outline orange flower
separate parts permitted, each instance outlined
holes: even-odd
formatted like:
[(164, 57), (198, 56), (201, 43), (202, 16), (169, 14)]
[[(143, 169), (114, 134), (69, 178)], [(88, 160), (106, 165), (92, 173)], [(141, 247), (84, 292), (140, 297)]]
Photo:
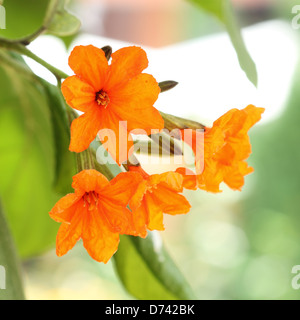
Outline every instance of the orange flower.
[[(201, 144), (196, 151), (195, 139), (204, 133), (193, 131), (193, 142), (191, 145), (195, 154), (195, 159), (196, 177), (188, 175), (184, 177), (190, 181), (190, 186), (193, 186), (193, 179), (197, 178), (197, 184), (200, 189), (212, 192), (222, 192), (219, 188), (221, 182), (225, 182), (232, 190), (240, 190), (244, 184), (244, 176), (254, 171), (253, 168), (248, 166), (245, 160), (251, 155), (251, 146), (247, 132), (253, 125), (261, 119), (261, 115), (265, 110), (249, 104), (244, 110), (232, 109), (215, 121), (212, 128), (207, 128), (204, 134), (204, 149)], [(185, 186), (189, 189), (189, 184)]]
[[(150, 74), (140, 73), (149, 65), (145, 51), (135, 46), (123, 48), (112, 54), (112, 61), (109, 66), (103, 50), (90, 45), (86, 46), (75, 46), (69, 58), (69, 65), (76, 75), (67, 78), (62, 85), (62, 92), (68, 104), (73, 108), (85, 113), (73, 121), (71, 127), (71, 140), (69, 149), (77, 153), (87, 149), (98, 133), (101, 141), (108, 137), (107, 149), (115, 160), (120, 163), (128, 159), (128, 151), (133, 149), (133, 143), (129, 133), (132, 129), (143, 129), (149, 135), (152, 128), (160, 130), (165, 124), (160, 114), (153, 106), (159, 95), (160, 89), (155, 79)], [(119, 141), (120, 136), (125, 139), (124, 143)], [(112, 129), (108, 130), (98, 131), (102, 129)], [(127, 147), (122, 146), (126, 143)]]
[(194, 172), (188, 168), (181, 167), (177, 168), (176, 171), (174, 171), (182, 175), (183, 179), (183, 188), (191, 190), (197, 190), (197, 178)]
[(130, 166), (129, 169), (132, 172), (139, 172), (144, 180), (139, 185), (135, 194), (131, 199), (129, 204), (133, 212), (135, 227), (135, 229), (144, 235), (146, 235), (146, 227), (150, 230), (164, 230), (163, 219), (163, 212), (172, 215), (188, 213), (191, 207), (185, 196), (178, 194), (183, 191), (183, 178), (181, 174), (173, 172), (167, 172), (160, 174), (149, 175), (139, 166)]
[(62, 223), (57, 234), (56, 247), (57, 255), (61, 256), (67, 253), (76, 243), (81, 237), (84, 246), (92, 258), (100, 262), (106, 263), (117, 250), (119, 242), (119, 234), (125, 234), (138, 235), (133, 225), (132, 218), (132, 214), (126, 207), (130, 199), (135, 192), (137, 186), (142, 180), (139, 174), (131, 173), (121, 173), (109, 182), (102, 174), (95, 170), (90, 169), (82, 171), (73, 177), (72, 186), (76, 193), (69, 194), (60, 199), (53, 208), (50, 213), (51, 218), (58, 222)]

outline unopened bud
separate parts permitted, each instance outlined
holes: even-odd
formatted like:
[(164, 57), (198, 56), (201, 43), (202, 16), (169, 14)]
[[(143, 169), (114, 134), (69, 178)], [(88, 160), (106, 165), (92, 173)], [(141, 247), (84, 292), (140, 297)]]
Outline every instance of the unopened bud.
[(112, 52), (112, 47), (108, 46), (105, 46), (101, 48), (104, 52), (105, 54), (105, 56), (108, 62), (110, 60)]
[(178, 82), (170, 80), (166, 81), (165, 81), (158, 83), (161, 90), (161, 93), (169, 90), (175, 87), (178, 83)]

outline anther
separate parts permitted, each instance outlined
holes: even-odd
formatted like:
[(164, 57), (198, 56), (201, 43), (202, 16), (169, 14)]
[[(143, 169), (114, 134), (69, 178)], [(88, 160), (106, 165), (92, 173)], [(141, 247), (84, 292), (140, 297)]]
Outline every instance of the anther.
[(96, 93), (96, 95), (95, 99), (98, 105), (100, 106), (104, 106), (105, 109), (108, 105), (110, 101), (110, 100), (107, 93), (105, 91), (101, 90), (100, 91)]

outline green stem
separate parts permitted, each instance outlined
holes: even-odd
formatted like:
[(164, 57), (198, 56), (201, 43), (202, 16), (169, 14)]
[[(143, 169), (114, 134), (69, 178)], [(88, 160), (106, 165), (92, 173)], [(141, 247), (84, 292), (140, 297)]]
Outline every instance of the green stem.
[(94, 163), (92, 154), (90, 148), (86, 149), (86, 150), (76, 154), (77, 170), (77, 172), (84, 170), (94, 169)]
[(68, 76), (67, 74), (51, 65), (36, 55), (28, 49), (23, 45), (18, 43), (15, 43), (1, 39), (0, 42), (0, 47), (5, 48), (5, 49), (17, 52), (30, 58), (37, 62), (46, 68), (51, 72), (52, 72), (55, 77), (59, 80), (67, 78)]
[(0, 265), (0, 286), (5, 285), (6, 288), (0, 287), (0, 300), (24, 300), (25, 298), (22, 281), (21, 274), (21, 268), (20, 264), (9, 228), (6, 221), (2, 208), (0, 203)]
[(68, 75), (67, 74), (51, 65), (36, 55), (28, 49), (25, 47), (21, 45), (17, 45), (15, 48), (11, 48), (19, 53), (26, 56), (32, 59), (40, 64), (46, 68), (56, 76), (56, 78), (60, 79), (64, 79), (68, 77)]

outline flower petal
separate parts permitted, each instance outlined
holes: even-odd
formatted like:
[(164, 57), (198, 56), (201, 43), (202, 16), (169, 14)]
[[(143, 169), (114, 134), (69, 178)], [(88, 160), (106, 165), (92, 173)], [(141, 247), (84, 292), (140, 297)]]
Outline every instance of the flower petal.
[(72, 249), (78, 240), (80, 239), (82, 231), (82, 216), (84, 215), (83, 211), (85, 210), (83, 206), (84, 205), (80, 206), (77, 206), (76, 211), (70, 223), (62, 223), (59, 229), (56, 240), (56, 252), (58, 256), (61, 256), (65, 254), (71, 249)]
[(249, 168), (247, 163), (243, 161), (236, 163), (236, 166), (229, 167), (227, 171), (224, 175), (224, 182), (233, 190), (237, 190), (241, 191), (242, 188), (244, 184), (244, 176), (248, 174), (253, 172), (255, 170), (251, 167), (250, 166)]
[(181, 174), (183, 177), (183, 182), (182, 184), (185, 189), (193, 190), (197, 190), (197, 182), (196, 175), (193, 171), (183, 167), (180, 167), (176, 169), (176, 172)]
[(134, 46), (128, 47), (122, 48), (118, 50), (111, 55), (112, 59), (111, 65), (109, 67), (109, 78), (105, 87), (110, 90), (131, 79), (142, 72), (148, 65), (148, 61), (147, 56), (145, 52), (142, 48)]
[(155, 202), (160, 204), (160, 206), (163, 212), (169, 214), (173, 215), (189, 213), (191, 206), (184, 196), (173, 191), (160, 185), (153, 193), (152, 196)]
[(176, 192), (182, 192), (183, 190), (183, 178), (181, 174), (175, 172), (169, 171), (171, 172), (167, 172), (160, 174), (156, 174), (152, 175), (149, 177), (149, 181), (150, 185), (159, 185), (164, 186), (164, 187)]
[(148, 225), (147, 225), (149, 230), (157, 230), (161, 231), (165, 229), (164, 227), (163, 220), (163, 211), (161, 207), (161, 203), (154, 200), (153, 195), (149, 193), (148, 193), (144, 196), (143, 205), (146, 207), (148, 219)]
[(75, 190), (76, 194), (82, 195), (87, 192), (96, 191), (97, 193), (101, 193), (101, 190), (106, 188), (109, 184), (109, 182), (105, 176), (96, 170), (92, 169), (88, 170), (84, 170), (73, 176), (73, 181), (72, 186)]
[(198, 186), (200, 189), (215, 193), (218, 193), (222, 191), (219, 188), (220, 183), (223, 181), (224, 176), (223, 171), (223, 167), (219, 166), (218, 162), (217, 162), (212, 159), (210, 159), (205, 161), (205, 165), (204, 170), (200, 175), (197, 175), (197, 178)]
[(143, 238), (145, 238), (147, 234), (147, 226), (149, 222), (148, 215), (148, 213), (146, 203), (145, 201), (142, 201), (139, 207), (132, 211), (132, 221), (133, 229), (136, 230), (136, 234), (128, 233), (136, 236), (138, 236), (137, 235)]
[(97, 261), (107, 263), (109, 260), (117, 250), (119, 242), (119, 233), (111, 231), (106, 221), (102, 214), (99, 214), (99, 210), (93, 210), (88, 212), (90, 213), (85, 217), (83, 232), (82, 233), (83, 244), (86, 249), (91, 257)]
[(123, 172), (118, 174), (115, 178), (111, 180), (109, 186), (106, 187), (101, 193), (102, 198), (105, 198), (121, 206), (126, 207), (131, 199), (135, 194), (139, 184), (143, 182), (143, 178), (140, 174), (133, 172)]
[(70, 222), (76, 210), (76, 206), (78, 205), (78, 201), (82, 198), (78, 195), (73, 193), (72, 194), (68, 194), (59, 200), (52, 209), (49, 213), (51, 218), (58, 222)]
[(129, 207), (133, 210), (137, 209), (140, 206), (144, 196), (147, 190), (147, 184), (148, 186), (147, 180), (145, 180), (143, 179), (138, 185), (136, 188), (134, 195), (131, 198), (129, 202)]
[(67, 104), (73, 108), (83, 112), (85, 112), (97, 107), (98, 106), (95, 100), (95, 89), (90, 85), (82, 79), (75, 75), (67, 78), (62, 84), (61, 89)]
[(150, 74), (139, 74), (123, 86), (119, 87), (119, 88), (108, 93), (111, 100), (110, 104), (110, 108), (112, 108), (119, 118), (127, 121), (128, 132), (137, 129), (143, 129), (149, 134), (151, 133), (151, 129), (156, 129), (161, 130), (164, 126), (164, 121), (159, 112), (159, 111), (154, 108), (153, 105), (157, 99), (160, 92), (160, 89), (155, 79)]
[(108, 73), (108, 63), (103, 50), (102, 50), (92, 45), (86, 46), (76, 46), (71, 53), (69, 59), (69, 65), (74, 72), (78, 76), (93, 87), (96, 92), (100, 91), (103, 87), (106, 81)]
[(74, 120), (71, 125), (71, 139), (69, 149), (71, 151), (79, 153), (87, 149), (91, 143), (96, 137), (101, 125), (100, 123), (101, 119), (101, 108), (93, 110), (93, 112), (89, 111)]
[(110, 154), (113, 159), (119, 164), (127, 160), (133, 152), (133, 142), (131, 137), (127, 130), (127, 122), (120, 119), (114, 112), (110, 111), (106, 111), (102, 119), (102, 129), (98, 131), (98, 136), (104, 147)]
[(247, 115), (247, 119), (245, 124), (243, 130), (245, 133), (256, 123), (261, 119), (262, 112), (263, 114), (265, 110), (264, 108), (255, 107), (254, 105), (249, 105), (243, 110)]
[(144, 219), (141, 220), (141, 217), (133, 213), (128, 209), (126, 207), (117, 205), (111, 201), (106, 201), (102, 200), (100, 205), (102, 209), (103, 214), (105, 217), (111, 231), (120, 233), (121, 234), (125, 234), (144, 237), (147, 235), (146, 226)]

